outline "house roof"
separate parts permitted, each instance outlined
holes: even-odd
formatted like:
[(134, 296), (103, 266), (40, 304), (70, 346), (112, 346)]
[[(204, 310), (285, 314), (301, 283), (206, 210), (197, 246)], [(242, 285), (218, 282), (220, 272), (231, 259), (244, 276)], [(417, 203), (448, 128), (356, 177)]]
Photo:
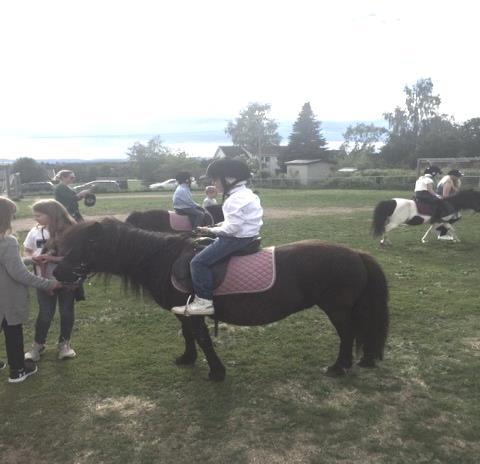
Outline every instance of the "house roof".
[(217, 150), (221, 150), (224, 154), (226, 157), (230, 157), (245, 156), (250, 157), (252, 156), (244, 147), (240, 146), (219, 146)]
[[(217, 154), (220, 149), (226, 157), (248, 156), (249, 158), (255, 156), (254, 154), (248, 151), (245, 147), (241, 146), (219, 146), (217, 149)], [(288, 146), (266, 146), (262, 147), (262, 151), (260, 156), (280, 156), (288, 151)]]
[(307, 165), (319, 163), (335, 164), (331, 161), (330, 161), (322, 159), (313, 159), (307, 160), (297, 159), (299, 160), (294, 160), (286, 162), (285, 164), (288, 165)]

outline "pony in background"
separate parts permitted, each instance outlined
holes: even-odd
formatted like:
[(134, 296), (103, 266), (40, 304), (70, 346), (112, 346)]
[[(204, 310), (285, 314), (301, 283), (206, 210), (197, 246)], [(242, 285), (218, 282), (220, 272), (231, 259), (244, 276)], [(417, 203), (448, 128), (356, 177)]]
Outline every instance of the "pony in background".
[[(374, 210), (372, 225), (372, 232), (374, 237), (381, 237), (380, 245), (385, 245), (389, 244), (388, 233), (402, 224), (413, 225), (419, 225), (427, 223), (431, 223), (434, 230), (443, 227), (458, 241), (455, 231), (452, 224), (460, 219), (459, 212), (462, 210), (472, 210), (476, 212), (480, 211), (480, 192), (473, 190), (466, 190), (442, 200), (445, 204), (445, 211), (452, 211), (448, 215), (436, 220), (431, 209), (422, 209), (422, 205), (413, 200), (398, 198), (382, 201), (377, 204)], [(422, 243), (425, 243), (430, 228), (422, 238)]]

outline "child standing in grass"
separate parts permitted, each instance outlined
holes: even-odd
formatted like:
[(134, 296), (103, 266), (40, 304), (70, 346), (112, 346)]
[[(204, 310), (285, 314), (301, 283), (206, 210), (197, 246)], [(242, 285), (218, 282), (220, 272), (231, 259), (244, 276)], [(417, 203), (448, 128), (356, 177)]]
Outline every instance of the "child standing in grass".
[(9, 383), (20, 383), (38, 370), (36, 364), (30, 360), (24, 361), (23, 334), (23, 323), (27, 320), (29, 307), (27, 286), (32, 286), (44, 291), (53, 291), (61, 286), (56, 280), (49, 280), (36, 276), (28, 271), (20, 257), (18, 243), (15, 237), (10, 235), (11, 227), (11, 221), (16, 210), (16, 205), (9, 199), (0, 196), (0, 323), (4, 333), (8, 362), (10, 370)]
[[(64, 206), (55, 200), (40, 200), (32, 206), (34, 219), (38, 222), (36, 226), (30, 230), (24, 242), (25, 255), (33, 260), (35, 272), (38, 276), (51, 277), (57, 264), (62, 258), (56, 255), (56, 242), (65, 231), (75, 223), (68, 213)], [(74, 358), (76, 354), (70, 345), (70, 340), (74, 322), (74, 312), (75, 294), (73, 289), (63, 288), (53, 294), (38, 291), (37, 296), (39, 311), (36, 321), (34, 341), (31, 350), (25, 354), (25, 358), (36, 362), (40, 360), (40, 354), (44, 349), (48, 333), (58, 302), (60, 317), (60, 332), (58, 342), (58, 359)]]

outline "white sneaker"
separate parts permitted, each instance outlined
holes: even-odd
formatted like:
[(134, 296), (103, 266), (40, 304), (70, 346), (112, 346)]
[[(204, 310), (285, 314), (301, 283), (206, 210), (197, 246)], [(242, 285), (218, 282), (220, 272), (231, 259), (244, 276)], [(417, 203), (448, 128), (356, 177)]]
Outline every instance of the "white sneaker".
[(451, 235), (444, 235), (442, 236), (438, 236), (438, 240), (451, 241), (455, 240), (454, 239)]
[(185, 305), (179, 306), (175, 306), (171, 308), (171, 312), (172, 312), (175, 314), (186, 316), (188, 315), (187, 312), (188, 305), (189, 305), (192, 298), (192, 295), (189, 295), (187, 301)]
[(58, 344), (58, 359), (63, 360), (61, 359), (70, 358), (74, 358), (76, 355), (76, 353), (70, 346), (69, 340)]
[(192, 304), (187, 304), (187, 308), (186, 313), (191, 316), (200, 315), (214, 315), (214, 310), (213, 301), (207, 299), (201, 298), (197, 296)]
[(41, 354), (44, 350), (45, 346), (36, 342), (33, 342), (31, 350), (25, 353), (25, 357), (24, 355), (25, 360), (31, 360), (35, 362), (39, 362)]

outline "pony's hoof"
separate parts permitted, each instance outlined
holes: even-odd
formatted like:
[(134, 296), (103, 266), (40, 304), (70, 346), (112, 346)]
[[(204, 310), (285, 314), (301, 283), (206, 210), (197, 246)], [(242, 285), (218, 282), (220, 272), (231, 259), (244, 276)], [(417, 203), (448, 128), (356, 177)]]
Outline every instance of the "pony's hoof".
[(372, 359), (362, 359), (358, 362), (358, 366), (365, 368), (372, 368), (376, 367), (375, 361)]
[(331, 377), (342, 377), (346, 375), (347, 373), (347, 369), (340, 366), (333, 364), (335, 365), (329, 366), (326, 370), (326, 375), (327, 375)]
[(183, 366), (192, 365), (195, 363), (196, 359), (196, 354), (195, 356), (184, 354), (175, 359), (174, 363), (178, 366)]
[(209, 379), (210, 381), (219, 382), (224, 381), (224, 380), (226, 376), (226, 371), (224, 370), (218, 370), (216, 371), (210, 371), (209, 374)]

